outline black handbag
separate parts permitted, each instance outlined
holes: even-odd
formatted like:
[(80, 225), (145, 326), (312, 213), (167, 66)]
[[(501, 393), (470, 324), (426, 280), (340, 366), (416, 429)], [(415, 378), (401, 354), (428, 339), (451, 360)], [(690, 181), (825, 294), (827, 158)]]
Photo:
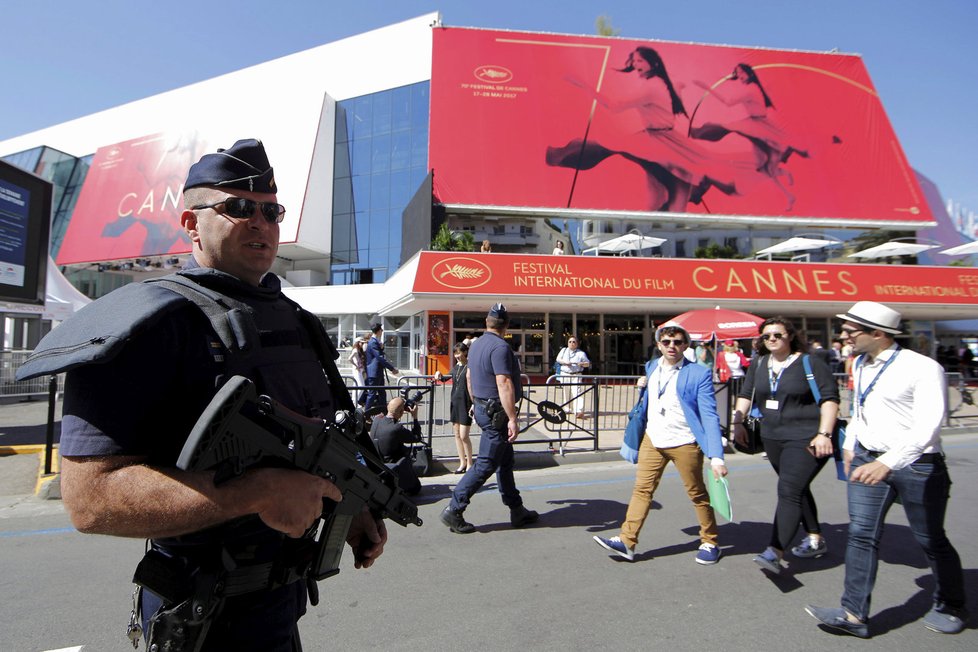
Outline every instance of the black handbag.
[(746, 443), (742, 444), (734, 438), (734, 446), (737, 451), (747, 454), (752, 455), (760, 453), (764, 451), (761, 435), (761, 425), (762, 417), (755, 415), (754, 404), (754, 392), (752, 391), (750, 407), (747, 413), (744, 417), (743, 425), (746, 431)]

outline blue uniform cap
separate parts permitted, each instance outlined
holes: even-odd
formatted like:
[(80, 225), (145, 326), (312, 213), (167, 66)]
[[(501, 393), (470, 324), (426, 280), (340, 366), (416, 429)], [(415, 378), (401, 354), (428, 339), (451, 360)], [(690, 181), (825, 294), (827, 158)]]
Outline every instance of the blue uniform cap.
[(216, 153), (205, 154), (190, 169), (183, 189), (204, 186), (217, 187), (223, 189), (234, 189), (273, 194), (277, 193), (273, 170), (269, 162), (261, 141), (254, 139), (245, 139), (236, 141), (229, 149), (218, 149)]
[(505, 306), (501, 303), (496, 303), (489, 309), (488, 316), (491, 317), (501, 319), (508, 322), (508, 312)]

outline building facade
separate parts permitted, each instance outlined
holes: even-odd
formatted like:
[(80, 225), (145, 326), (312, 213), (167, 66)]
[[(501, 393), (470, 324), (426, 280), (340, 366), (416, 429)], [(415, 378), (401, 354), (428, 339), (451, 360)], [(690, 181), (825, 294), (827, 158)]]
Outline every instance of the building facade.
[[(930, 351), (938, 344), (940, 320), (978, 317), (978, 277), (967, 268), (859, 264), (841, 256), (856, 249), (852, 238), (893, 231), (912, 235), (937, 223), (936, 208), (924, 198), (858, 57), (578, 36), (534, 34), (444, 27), (439, 14), (430, 14), (1, 142), (0, 157), (33, 172), (45, 166), (58, 188), (51, 253), (68, 278), (91, 296), (176, 268), (191, 250), (177, 227), (182, 176), (199, 155), (248, 136), (262, 139), (275, 166), (280, 201), (288, 207), (275, 272), (289, 282), (288, 294), (319, 316), (341, 346), (379, 318), (386, 324), (388, 353), (398, 368), (447, 371), (451, 344), (483, 329), (486, 306), (502, 299), (514, 315), (511, 340), (527, 374), (547, 376), (566, 337), (576, 334), (602, 374), (632, 374), (646, 358), (655, 325), (685, 310), (721, 305), (765, 316), (785, 313), (825, 345), (834, 335), (833, 315), (860, 299), (886, 301), (905, 313), (911, 345)], [(849, 130), (803, 108), (811, 95), (828, 91), (866, 106), (868, 128), (848, 113)], [(843, 243), (841, 247), (804, 252), (807, 262), (753, 259), (766, 246), (813, 232)], [(277, 103), (243, 103), (230, 115), (213, 98), (270, 76), (282, 81)], [(493, 253), (425, 252), (441, 224), (492, 245)], [(890, 194), (869, 196), (842, 182), (867, 160)], [(602, 242), (630, 233), (661, 238), (661, 245), (598, 256)], [(753, 87), (736, 76), (743, 62), (776, 98), (777, 113), (757, 109)], [(629, 73), (650, 50), (667, 66), (671, 81)], [(661, 115), (647, 108), (682, 78), (686, 83)], [(682, 48), (693, 47), (712, 68), (689, 69)], [(636, 108), (619, 100), (631, 87), (650, 94)], [(871, 148), (863, 129), (882, 135), (887, 156)], [(827, 71), (799, 81), (790, 75), (802, 67)], [(701, 259), (711, 248), (738, 260)], [(725, 101), (744, 104), (739, 113), (725, 113)], [(560, 240), (566, 255), (550, 254)], [(144, 174), (150, 160), (159, 173)]]

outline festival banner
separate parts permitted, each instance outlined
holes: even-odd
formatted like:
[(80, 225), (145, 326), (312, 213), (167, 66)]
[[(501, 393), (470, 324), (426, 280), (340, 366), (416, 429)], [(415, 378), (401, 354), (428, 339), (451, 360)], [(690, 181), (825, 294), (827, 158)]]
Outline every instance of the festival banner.
[(676, 221), (712, 215), (771, 221), (905, 227), (930, 224), (934, 221), (861, 58), (853, 55), (459, 28), (435, 28), (431, 87), (430, 162), (434, 172), (436, 198), (441, 204), (560, 209), (581, 215), (591, 210), (671, 214)]
[(890, 303), (978, 305), (978, 271), (972, 268), (820, 263), (797, 263), (751, 260), (683, 259), (421, 252), (413, 293), (481, 294), (503, 296), (611, 297), (694, 299), (734, 300), (739, 299), (808, 302), (831, 302), (869, 300)]
[(190, 166), (206, 152), (215, 149), (194, 133), (186, 134), (156, 134), (99, 148), (93, 158), (57, 257), (57, 264), (62, 265), (108, 261), (148, 256), (190, 253), (191, 244), (180, 223), (183, 184)]

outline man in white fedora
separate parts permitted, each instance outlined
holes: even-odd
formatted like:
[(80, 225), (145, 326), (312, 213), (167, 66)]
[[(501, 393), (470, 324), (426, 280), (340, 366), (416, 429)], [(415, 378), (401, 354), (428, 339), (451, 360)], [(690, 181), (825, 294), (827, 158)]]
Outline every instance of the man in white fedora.
[(935, 579), (933, 606), (923, 619), (926, 628), (951, 635), (962, 631), (967, 616), (963, 572), (959, 556), (945, 534), (944, 519), (951, 484), (938, 432), (945, 412), (945, 378), (942, 368), (932, 359), (896, 345), (894, 336), (900, 334), (901, 313), (876, 302), (860, 301), (840, 316), (842, 339), (851, 344), (856, 358), (853, 368), (853, 417), (847, 429), (843, 451), (848, 479), (848, 503), (850, 522), (845, 562), (845, 583), (840, 608), (807, 606), (806, 611), (829, 629), (868, 639), (870, 602), (878, 567), (878, 546), (887, 512), (895, 500), (902, 502), (912, 533), (924, 551)]

